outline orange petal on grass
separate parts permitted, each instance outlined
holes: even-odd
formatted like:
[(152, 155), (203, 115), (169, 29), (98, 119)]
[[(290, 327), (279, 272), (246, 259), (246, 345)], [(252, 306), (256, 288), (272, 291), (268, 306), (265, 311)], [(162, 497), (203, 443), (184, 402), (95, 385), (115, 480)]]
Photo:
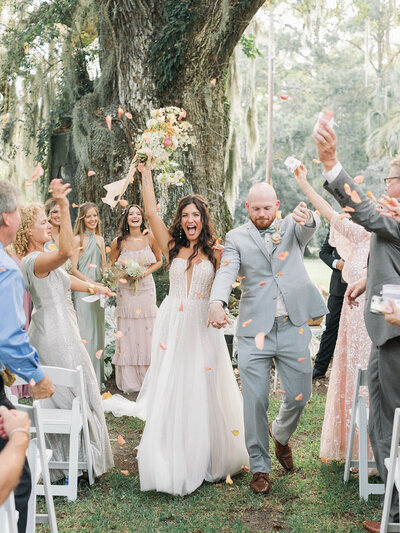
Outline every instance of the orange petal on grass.
[(135, 311), (138, 316), (141, 312), (141, 309), (139, 308), (138, 307)]
[(125, 439), (121, 436), (123, 435), (118, 435), (117, 440), (119, 445), (122, 445), (126, 443)]
[(315, 158), (313, 158), (312, 161), (314, 164), (320, 164), (321, 163), (320, 160), (319, 160)]
[(112, 126), (112, 117), (108, 115), (105, 118), (106, 124), (108, 129), (111, 130)]
[(203, 259), (202, 258), (198, 258), (195, 262), (196, 265), (198, 265), (203, 262)]
[(232, 430), (231, 433), (236, 437), (238, 436), (240, 432), (238, 431), (240, 430), (234, 429), (236, 430)]
[(353, 190), (351, 193), (351, 200), (355, 203), (361, 203), (361, 199), (357, 191)]
[(373, 202), (376, 202), (376, 199), (374, 195), (370, 190), (369, 192), (368, 190), (367, 195)]
[(95, 353), (97, 359), (100, 359), (103, 353), (103, 350), (101, 349), (97, 351), (96, 354)]
[(266, 285), (267, 283), (267, 281), (261, 281), (259, 284), (260, 287)]
[(118, 107), (118, 111), (117, 115), (119, 119), (120, 118), (124, 115), (124, 111), (122, 107)]
[(128, 201), (124, 199), (121, 199), (119, 202), (119, 203), (121, 206), (122, 207), (127, 207), (128, 205)]
[(95, 264), (90, 264), (89, 263), (88, 268), (92, 269), (96, 269), (97, 267), (97, 265)]
[(302, 328), (299, 329), (299, 334), (302, 334), (300, 335), (304, 334), (304, 329)]
[(247, 327), (252, 321), (252, 319), (249, 319), (247, 320), (242, 323), (242, 327)]
[(233, 485), (233, 480), (232, 480), (230, 475), (228, 474), (226, 477), (225, 482), (226, 484)]
[(355, 209), (349, 206), (346, 206), (341, 209), (345, 212), (355, 212)]
[(185, 309), (184, 308), (183, 302), (181, 302), (179, 307), (179, 311), (181, 312)]
[(230, 261), (224, 261), (223, 264), (223, 266), (228, 266), (226, 265), (230, 264)]
[(349, 184), (347, 183), (345, 183), (344, 186), (345, 193), (350, 196), (351, 194), (351, 188)]
[(277, 257), (278, 259), (283, 261), (286, 260), (289, 254), (289, 252), (288, 251), (284, 251), (279, 253), (276, 255), (276, 259)]
[(85, 345), (88, 344), (88, 341), (84, 339), (81, 339), (80, 342)]
[(296, 401), (301, 401), (303, 398), (303, 394), (301, 393), (293, 399)]
[(126, 476), (129, 476), (130, 474), (128, 470), (120, 470), (120, 474), (121, 473)]
[(93, 170), (89, 170), (87, 174), (88, 176), (89, 177), (94, 176), (96, 174)]
[(320, 458), (323, 463), (327, 465), (328, 463), (327, 459), (324, 457), (322, 457)]
[(263, 349), (265, 340), (265, 334), (262, 332), (260, 332), (256, 334), (255, 339), (255, 344), (258, 349), (261, 350)]
[(111, 247), (110, 246), (106, 246), (105, 251), (108, 255), (111, 251)]
[(132, 119), (132, 114), (130, 112), (126, 112), (125, 114), (126, 118), (131, 119)]
[(277, 389), (277, 392), (281, 394), (285, 394), (287, 392), (281, 389)]
[(361, 185), (363, 182), (365, 178), (361, 175), (358, 175), (354, 177), (354, 182), (359, 185)]
[(249, 472), (250, 471), (249, 467), (245, 466), (246, 465), (241, 465), (241, 469), (245, 471), (245, 472)]
[(161, 342), (159, 342), (159, 347), (164, 350), (167, 350), (167, 346)]
[(204, 295), (198, 291), (196, 291), (195, 294), (200, 298), (204, 298)]
[(301, 362), (302, 362), (306, 360), (308, 358), (304, 357), (299, 357), (301, 358), (297, 358), (299, 359), (296, 361)]

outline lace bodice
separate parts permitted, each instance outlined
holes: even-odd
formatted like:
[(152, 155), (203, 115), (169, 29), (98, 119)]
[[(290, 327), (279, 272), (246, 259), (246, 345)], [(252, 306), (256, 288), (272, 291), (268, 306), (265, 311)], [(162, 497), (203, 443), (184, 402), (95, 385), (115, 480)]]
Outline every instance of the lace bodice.
[(119, 257), (120, 258), (124, 259), (128, 258), (132, 259), (138, 263), (147, 266), (156, 263), (156, 258), (150, 246), (148, 245), (142, 249), (135, 251), (127, 250), (124, 246)]
[(201, 300), (208, 303), (212, 285), (214, 280), (215, 274), (214, 268), (211, 262), (207, 260), (202, 260), (199, 264), (193, 263), (193, 267), (191, 283), (189, 293), (187, 293), (188, 273), (186, 270), (187, 266), (187, 259), (175, 258), (171, 265), (169, 274), (170, 284), (169, 296), (182, 299)]

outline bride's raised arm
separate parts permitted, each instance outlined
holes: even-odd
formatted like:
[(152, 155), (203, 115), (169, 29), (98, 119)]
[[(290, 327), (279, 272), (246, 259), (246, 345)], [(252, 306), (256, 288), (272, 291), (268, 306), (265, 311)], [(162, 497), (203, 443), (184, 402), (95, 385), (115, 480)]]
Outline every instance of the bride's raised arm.
[(157, 207), (150, 165), (151, 154), (147, 153), (147, 159), (145, 164), (139, 163), (138, 170), (142, 175), (142, 189), (145, 212), (150, 224), (152, 232), (161, 250), (167, 261), (169, 260), (169, 243), (171, 240), (171, 236), (164, 222), (157, 212)]
[(299, 187), (304, 193), (312, 204), (320, 213), (323, 216), (330, 222), (335, 212), (331, 206), (323, 197), (319, 195), (308, 181), (307, 178), (307, 170), (304, 165), (300, 165), (294, 172), (296, 181)]

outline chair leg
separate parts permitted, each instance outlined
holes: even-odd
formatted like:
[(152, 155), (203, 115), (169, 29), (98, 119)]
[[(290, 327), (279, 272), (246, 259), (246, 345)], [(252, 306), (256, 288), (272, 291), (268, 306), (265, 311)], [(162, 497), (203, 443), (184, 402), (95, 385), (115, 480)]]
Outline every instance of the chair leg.
[(350, 471), (350, 467), (352, 456), (354, 442), (354, 438), (356, 418), (357, 406), (357, 402), (353, 403), (350, 426), (349, 438), (347, 446), (346, 455), (346, 459), (344, 473), (344, 481), (346, 484), (349, 480)]
[(68, 500), (71, 501), (75, 500), (77, 496), (78, 464), (80, 438), (80, 431), (78, 431), (76, 427), (72, 426), (70, 434), (69, 461), (69, 481)]
[(367, 415), (365, 398), (360, 396), (359, 399), (359, 489), (360, 499), (368, 501), (369, 492), (368, 481), (368, 457), (367, 434)]
[(36, 508), (37, 504), (36, 495), (37, 465), (37, 459), (38, 443), (37, 439), (32, 439), (29, 445), (28, 452), (28, 461), (31, 474), (31, 481), (32, 479), (31, 488), (31, 493), (28, 504), (28, 510), (27, 523), (26, 530), (29, 532), (35, 532), (36, 518)]

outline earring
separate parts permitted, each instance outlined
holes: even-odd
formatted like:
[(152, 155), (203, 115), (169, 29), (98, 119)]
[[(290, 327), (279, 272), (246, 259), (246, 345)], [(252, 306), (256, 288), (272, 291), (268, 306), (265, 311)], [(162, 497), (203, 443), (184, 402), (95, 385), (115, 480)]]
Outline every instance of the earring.
[(179, 240), (182, 240), (183, 236), (183, 229), (181, 225), (180, 224), (179, 232), (178, 236)]

